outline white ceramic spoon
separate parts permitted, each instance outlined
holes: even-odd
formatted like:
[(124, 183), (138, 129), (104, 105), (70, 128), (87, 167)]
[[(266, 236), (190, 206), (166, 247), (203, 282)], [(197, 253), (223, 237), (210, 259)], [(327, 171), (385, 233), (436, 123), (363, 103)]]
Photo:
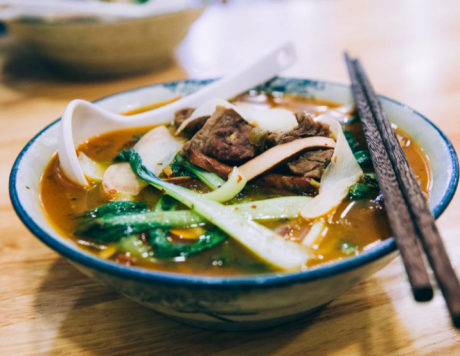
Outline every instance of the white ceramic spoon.
[(60, 163), (64, 173), (72, 181), (83, 186), (89, 185), (80, 166), (75, 149), (81, 143), (90, 138), (105, 132), (131, 127), (140, 127), (171, 122), (176, 111), (188, 107), (197, 107), (209, 100), (215, 98), (230, 98), (267, 81), (294, 63), (296, 57), (294, 48), (291, 43), (287, 42), (272, 48), (263, 55), (249, 62), (241, 68), (219, 80), (208, 85), (202, 89), (168, 105), (143, 113), (127, 117), (109, 112), (102, 108), (89, 102), (79, 99), (71, 101), (66, 108), (59, 127), (58, 148)]

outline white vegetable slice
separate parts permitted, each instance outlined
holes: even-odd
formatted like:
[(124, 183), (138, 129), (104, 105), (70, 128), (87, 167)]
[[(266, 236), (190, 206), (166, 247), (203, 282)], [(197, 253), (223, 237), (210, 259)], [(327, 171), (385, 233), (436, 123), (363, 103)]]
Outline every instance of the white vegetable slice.
[[(165, 126), (160, 126), (151, 130), (140, 139), (133, 148), (141, 157), (146, 167), (156, 174), (159, 174), (174, 158), (183, 145), (183, 142), (172, 136)], [(106, 171), (103, 177), (103, 188), (106, 193), (112, 195), (118, 194), (127, 195), (138, 195), (147, 184), (136, 176), (132, 171), (128, 163), (117, 163), (110, 166)]]
[(104, 173), (108, 165), (96, 162), (91, 159), (85, 154), (82, 152), (78, 152), (78, 159), (83, 172), (86, 177), (94, 181), (98, 182), (102, 181)]
[(169, 184), (158, 181), (154, 183), (159, 189), (163, 188), (167, 193), (191, 208), (197, 213), (227, 233), (240, 243), (269, 264), (276, 266), (285, 270), (297, 270), (305, 265), (310, 256), (309, 249), (302, 245), (285, 239), (270, 229), (263, 226), (252, 221), (248, 221), (246, 217), (231, 211), (221, 204), (204, 198), (199, 194), (182, 187)]
[(320, 235), (323, 231), (325, 227), (325, 223), (324, 220), (319, 220), (312, 225), (308, 233), (304, 238), (301, 243), (306, 246), (313, 247), (313, 246), (318, 239)]
[(290, 131), (299, 125), (293, 113), (287, 109), (279, 108), (267, 109), (263, 110), (259, 109), (254, 109), (247, 105), (241, 106), (236, 106), (223, 99), (216, 98), (210, 100), (195, 110), (190, 118), (186, 119), (179, 127), (176, 132), (176, 136), (191, 122), (203, 116), (211, 116), (215, 111), (217, 106), (221, 106), (235, 110), (240, 116), (253, 126), (257, 126), (263, 130), (271, 132), (279, 132)]
[(220, 187), (212, 192), (201, 195), (205, 198), (218, 202), (224, 202), (232, 199), (239, 193), (243, 190), (247, 182), (247, 180), (237, 167), (234, 167), (232, 172), (229, 176), (228, 180)]
[(182, 147), (183, 141), (178, 139), (171, 135), (168, 129), (164, 126), (160, 126), (151, 130), (139, 140), (134, 147), (134, 149), (142, 158), (144, 166), (156, 174), (158, 174), (171, 162)]
[(248, 181), (266, 172), (275, 166), (284, 161), (307, 149), (320, 147), (325, 148), (333, 148), (337, 145), (333, 139), (326, 137), (309, 137), (307, 138), (299, 139), (273, 147), (266, 151), (239, 167), (241, 173), (245, 176)]
[(329, 165), (325, 170), (321, 180), (320, 193), (301, 209), (301, 216), (307, 219), (313, 219), (327, 214), (339, 205), (348, 195), (348, 188), (359, 180), (362, 176), (363, 172), (356, 160), (350, 147), (343, 133), (340, 123), (332, 115), (321, 115), (316, 118), (316, 120), (330, 125), (330, 129), (336, 138), (336, 144), (333, 156)]
[(311, 197), (301, 196), (293, 196), (291, 197), (282, 197), (233, 205), (227, 205), (226, 208), (253, 220), (267, 220), (290, 219), (298, 217), (301, 208), (312, 199)]
[(111, 196), (116, 197), (121, 194), (122, 195), (134, 196), (139, 194), (142, 189), (148, 185), (146, 182), (138, 178), (131, 169), (128, 163), (118, 163), (110, 166), (108, 168), (105, 172), (102, 185), (105, 192)]

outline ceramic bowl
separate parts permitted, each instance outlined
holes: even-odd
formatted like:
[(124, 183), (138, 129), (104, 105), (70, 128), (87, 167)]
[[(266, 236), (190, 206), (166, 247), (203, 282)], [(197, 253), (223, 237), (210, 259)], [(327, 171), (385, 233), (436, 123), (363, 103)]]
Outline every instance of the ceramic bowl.
[(203, 7), (194, 7), (187, 9), (167, 14), (136, 19), (122, 20), (112, 22), (94, 21), (74, 21), (48, 22), (38, 21), (32, 22), (18, 21), (8, 23), (8, 33), (38, 57), (44, 59), (52, 65), (68, 73), (93, 77), (109, 77), (140, 73), (162, 67), (172, 61), (175, 47), (183, 40), (193, 22), (199, 18), (203, 11)]
[[(183, 323), (206, 328), (229, 330), (239, 330), (271, 327), (309, 314), (328, 303), (389, 263), (397, 254), (395, 241), (391, 238), (360, 255), (302, 272), (283, 274), (279, 273), (237, 277), (205, 277), (159, 272), (120, 265), (84, 252), (54, 230), (47, 220), (38, 200), (38, 189), (40, 178), (47, 164), (57, 149), (57, 131), (60, 120), (56, 120), (34, 137), (21, 152), (12, 170), (10, 181), (10, 195), (17, 214), (30, 231), (51, 248), (67, 258), (83, 273), (145, 306)], [(419, 143), (430, 159), (433, 173), (433, 183), (430, 201), (430, 206), (435, 217), (439, 217), (449, 203), (456, 189), (458, 181), (458, 162), (454, 149), (445, 135), (429, 120), (409, 107), (385, 97), (381, 97), (383, 106), (393, 122), (400, 127)], [(191, 93), (211, 81), (187, 80), (150, 86), (117, 94), (98, 100), (97, 105), (114, 112), (120, 113), (154, 102)], [(277, 78), (263, 86), (266, 91), (292, 93), (302, 96), (309, 96), (346, 104), (352, 100), (349, 86), (339, 84), (301, 79)]]

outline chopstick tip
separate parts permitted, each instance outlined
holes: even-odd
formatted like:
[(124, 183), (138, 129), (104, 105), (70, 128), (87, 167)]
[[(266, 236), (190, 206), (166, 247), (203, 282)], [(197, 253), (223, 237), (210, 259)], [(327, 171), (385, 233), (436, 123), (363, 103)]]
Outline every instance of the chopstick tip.
[(414, 296), (414, 299), (419, 302), (426, 302), (432, 300), (434, 294), (432, 286), (429, 283), (428, 285), (417, 287), (419, 288), (414, 288), (413, 292)]

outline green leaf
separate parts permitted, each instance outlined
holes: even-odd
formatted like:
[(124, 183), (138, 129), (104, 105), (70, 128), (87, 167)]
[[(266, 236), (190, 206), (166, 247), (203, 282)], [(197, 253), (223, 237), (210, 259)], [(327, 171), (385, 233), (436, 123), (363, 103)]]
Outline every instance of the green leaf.
[(348, 143), (348, 144), (353, 152), (355, 151), (358, 146), (358, 145), (351, 131), (343, 131), (343, 133)]
[(366, 173), (365, 175), (364, 173), (363, 179), (362, 177), (363, 182), (371, 188), (374, 189), (378, 189), (379, 187), (379, 185), (376, 174), (374, 173)]
[(117, 163), (122, 162), (129, 162), (129, 160), (126, 160), (127, 156), (127, 152), (130, 152), (130, 150), (123, 149), (113, 160), (113, 162)]
[(175, 177), (188, 176), (195, 177), (195, 174), (184, 166), (182, 163), (183, 163), (184, 159), (181, 155), (176, 155), (174, 159), (171, 163), (170, 166), (173, 173), (172, 176)]
[(361, 183), (356, 183), (349, 187), (349, 199), (353, 200), (357, 200), (366, 198), (371, 192), (372, 190), (368, 185)]
[(161, 227), (165, 228), (176, 227), (186, 227), (199, 225), (206, 221), (200, 216), (192, 211), (171, 211), (169, 212), (151, 212), (116, 216), (112, 215), (105, 215), (102, 217), (90, 219), (82, 219), (76, 230), (74, 231), (74, 235), (89, 238), (95, 241), (104, 242), (113, 242), (118, 241), (123, 237), (144, 232), (153, 228)]
[(354, 155), (356, 160), (360, 166), (370, 166), (372, 165), (372, 161), (368, 150), (364, 150), (354, 153)]
[(117, 247), (118, 251), (126, 253), (127, 252), (132, 256), (140, 260), (148, 258), (153, 254), (152, 249), (143, 242), (138, 235), (132, 235), (123, 238), (118, 242)]
[(176, 210), (179, 202), (175, 199), (171, 197), (168, 195), (162, 195), (161, 197), (155, 205), (154, 210), (155, 212), (159, 212), (172, 211)]
[(215, 190), (222, 186), (226, 181), (215, 174), (193, 164), (182, 156), (179, 155), (175, 157), (175, 163), (188, 172), (191, 172), (187, 174), (197, 177), (199, 179), (211, 189)]
[(360, 122), (360, 121), (359, 117), (355, 115), (355, 116), (352, 117), (347, 119), (346, 123), (349, 124), (355, 124)]
[[(140, 211), (137, 213), (131, 212), (124, 215), (104, 214), (100, 216), (95, 216), (91, 219), (82, 219), (77, 229), (74, 233), (77, 236), (83, 236), (91, 239), (95, 241), (108, 242), (117, 241), (124, 237), (136, 233), (140, 233), (158, 227), (165, 227), (169, 228), (178, 227), (190, 227), (204, 224), (208, 221), (195, 212), (190, 210), (177, 210), (163, 211), (157, 210), (153, 212)], [(255, 220), (265, 220), (265, 221), (294, 218), (298, 217), (300, 209), (313, 198), (306, 197), (280, 197), (276, 198), (233, 205), (228, 205), (223, 207), (230, 213), (234, 212), (248, 219)], [(174, 199), (167, 196), (170, 200)]]
[(124, 154), (129, 160), (132, 170), (142, 179), (146, 181), (156, 188), (171, 196), (179, 201), (229, 235), (248, 249), (261, 259), (272, 265), (284, 270), (289, 270), (298, 269), (303, 266), (310, 257), (310, 253), (306, 247), (285, 239), (272, 230), (247, 219), (243, 216), (234, 212), (230, 211), (223, 205), (205, 198), (200, 194), (186, 188), (169, 183), (162, 180), (143, 165), (141, 157), (134, 150)]
[(358, 248), (357, 245), (354, 244), (348, 240), (344, 239), (340, 239), (339, 242), (339, 248), (344, 254), (349, 255), (353, 255), (357, 253), (358, 252)]
[(118, 202), (110, 202), (110, 203), (85, 212), (81, 217), (84, 218), (96, 218), (105, 216), (109, 215), (111, 216), (131, 214), (144, 213), (149, 211), (146, 203), (142, 202), (120, 201)]
[(169, 233), (169, 230), (157, 228), (159, 229), (148, 230), (147, 235), (148, 240), (153, 248), (155, 258), (171, 258), (181, 256), (186, 257), (203, 251), (211, 248), (223, 242), (228, 237), (220, 229), (215, 228), (207, 232), (203, 235), (195, 242), (191, 244), (175, 244), (169, 241), (168, 237)]

